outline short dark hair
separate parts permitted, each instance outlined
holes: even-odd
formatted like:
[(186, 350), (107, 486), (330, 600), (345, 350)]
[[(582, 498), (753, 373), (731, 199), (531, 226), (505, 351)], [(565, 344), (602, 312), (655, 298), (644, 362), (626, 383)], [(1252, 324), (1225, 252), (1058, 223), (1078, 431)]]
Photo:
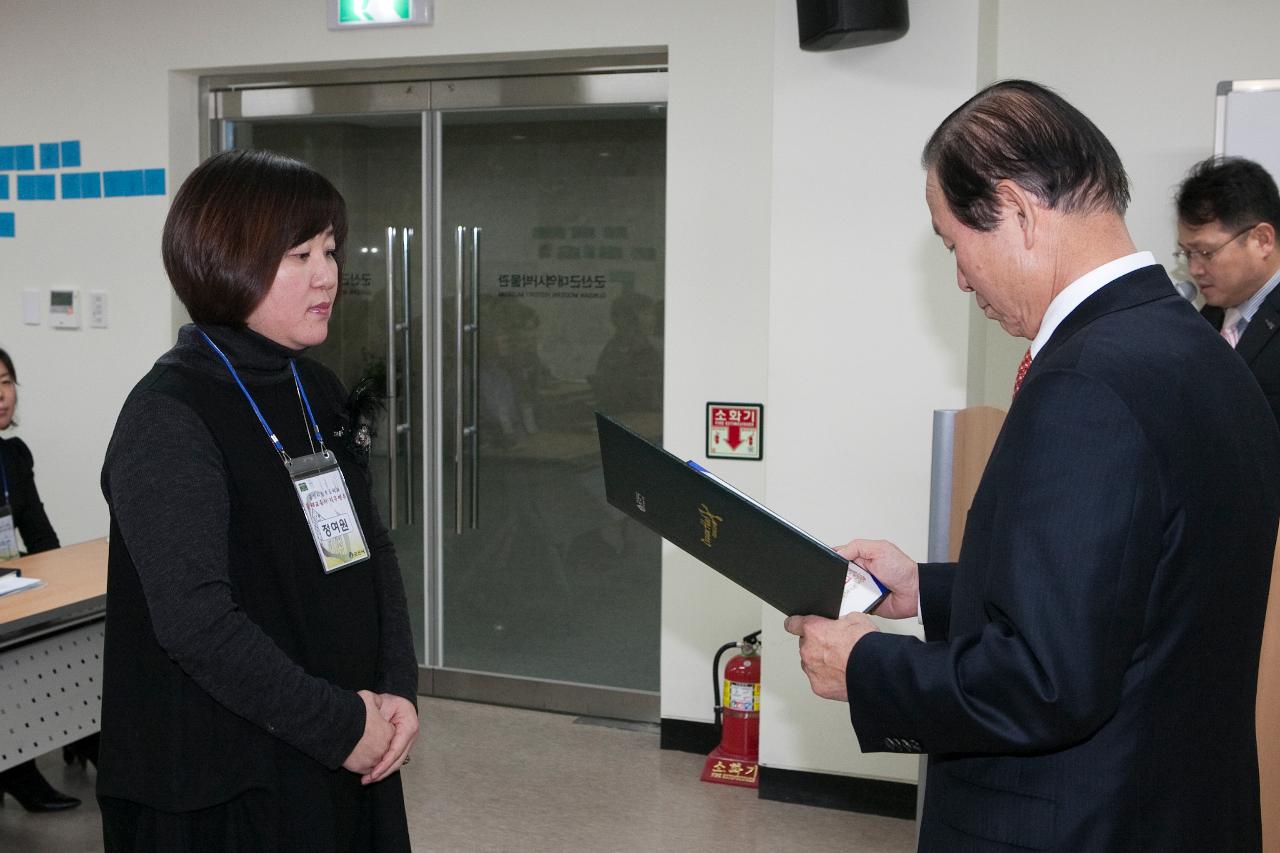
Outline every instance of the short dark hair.
[(1263, 166), (1246, 158), (1214, 156), (1199, 162), (1193, 166), (1176, 193), (1175, 200), (1179, 220), (1193, 226), (1201, 226), (1217, 220), (1229, 232), (1262, 222), (1267, 222), (1280, 232), (1280, 197), (1275, 180)]
[[(11, 380), (14, 385), (18, 384), (16, 373), (12, 360), (8, 353), (2, 348), (0, 348), (0, 361), (8, 371)], [(16, 425), (16, 419), (11, 415), (11, 425)]]
[(329, 181), (306, 164), (292, 158), (263, 150), (231, 150), (209, 157), (188, 176), (175, 195), (163, 230), (162, 249), (164, 266), (175, 291), (195, 323), (242, 326), (270, 288), (281, 261), (287, 251), (332, 227), (340, 269), (347, 230), (346, 210), (342, 196)]
[(1123, 216), (1130, 199), (1127, 175), (1115, 149), (1100, 130), (1085, 115), (1047, 87), (1025, 80), (1004, 80), (984, 88), (948, 116), (934, 132), (922, 153), (922, 166), (933, 171), (953, 215), (968, 228), (990, 232), (1000, 220), (995, 188), (1000, 180), (1011, 180), (1031, 193), (1051, 209), (1069, 213), (1110, 211)]

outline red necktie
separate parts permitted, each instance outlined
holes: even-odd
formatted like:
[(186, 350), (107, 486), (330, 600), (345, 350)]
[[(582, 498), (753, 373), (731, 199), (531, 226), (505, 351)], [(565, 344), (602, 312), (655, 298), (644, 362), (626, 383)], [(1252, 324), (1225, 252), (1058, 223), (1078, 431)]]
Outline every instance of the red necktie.
[(1021, 386), (1031, 364), (1032, 360), (1031, 349), (1028, 347), (1018, 367), (1013, 388), (1013, 396), (1016, 396)]

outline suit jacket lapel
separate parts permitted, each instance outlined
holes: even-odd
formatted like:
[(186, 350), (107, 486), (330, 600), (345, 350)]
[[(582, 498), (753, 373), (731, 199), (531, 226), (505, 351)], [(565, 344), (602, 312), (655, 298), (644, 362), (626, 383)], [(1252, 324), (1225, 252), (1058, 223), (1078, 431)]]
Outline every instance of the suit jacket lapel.
[(1225, 317), (1225, 312), (1222, 308), (1205, 304), (1201, 310), (1201, 314), (1210, 324), (1216, 331), (1220, 331)]
[(1269, 294), (1247, 326), (1236, 347), (1237, 352), (1247, 363), (1251, 363), (1254, 359), (1280, 328), (1280, 286)]
[(1078, 331), (1102, 316), (1164, 298), (1179, 297), (1163, 267), (1155, 264), (1132, 271), (1104, 286), (1083, 302), (1064, 319), (1033, 361), (1028, 376), (1035, 371), (1037, 365)]

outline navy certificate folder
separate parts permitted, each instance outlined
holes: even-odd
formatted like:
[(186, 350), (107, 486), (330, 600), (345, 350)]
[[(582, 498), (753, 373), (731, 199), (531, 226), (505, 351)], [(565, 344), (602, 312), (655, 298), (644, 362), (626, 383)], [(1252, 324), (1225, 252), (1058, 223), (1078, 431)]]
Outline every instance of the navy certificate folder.
[(607, 498), (609, 503), (785, 614), (812, 614), (838, 619), (847, 582), (866, 588), (854, 591), (857, 610), (870, 611), (887, 592), (872, 575), (850, 565), (842, 556), (719, 479), (662, 449), (599, 411), (596, 415)]

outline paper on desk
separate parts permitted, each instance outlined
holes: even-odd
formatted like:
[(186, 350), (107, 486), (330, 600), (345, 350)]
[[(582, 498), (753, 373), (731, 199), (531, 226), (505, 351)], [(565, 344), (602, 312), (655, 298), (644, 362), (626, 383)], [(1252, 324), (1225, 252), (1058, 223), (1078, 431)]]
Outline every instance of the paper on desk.
[(42, 585), (44, 582), (36, 578), (25, 577), (15, 574), (0, 576), (0, 596), (6, 595)]

